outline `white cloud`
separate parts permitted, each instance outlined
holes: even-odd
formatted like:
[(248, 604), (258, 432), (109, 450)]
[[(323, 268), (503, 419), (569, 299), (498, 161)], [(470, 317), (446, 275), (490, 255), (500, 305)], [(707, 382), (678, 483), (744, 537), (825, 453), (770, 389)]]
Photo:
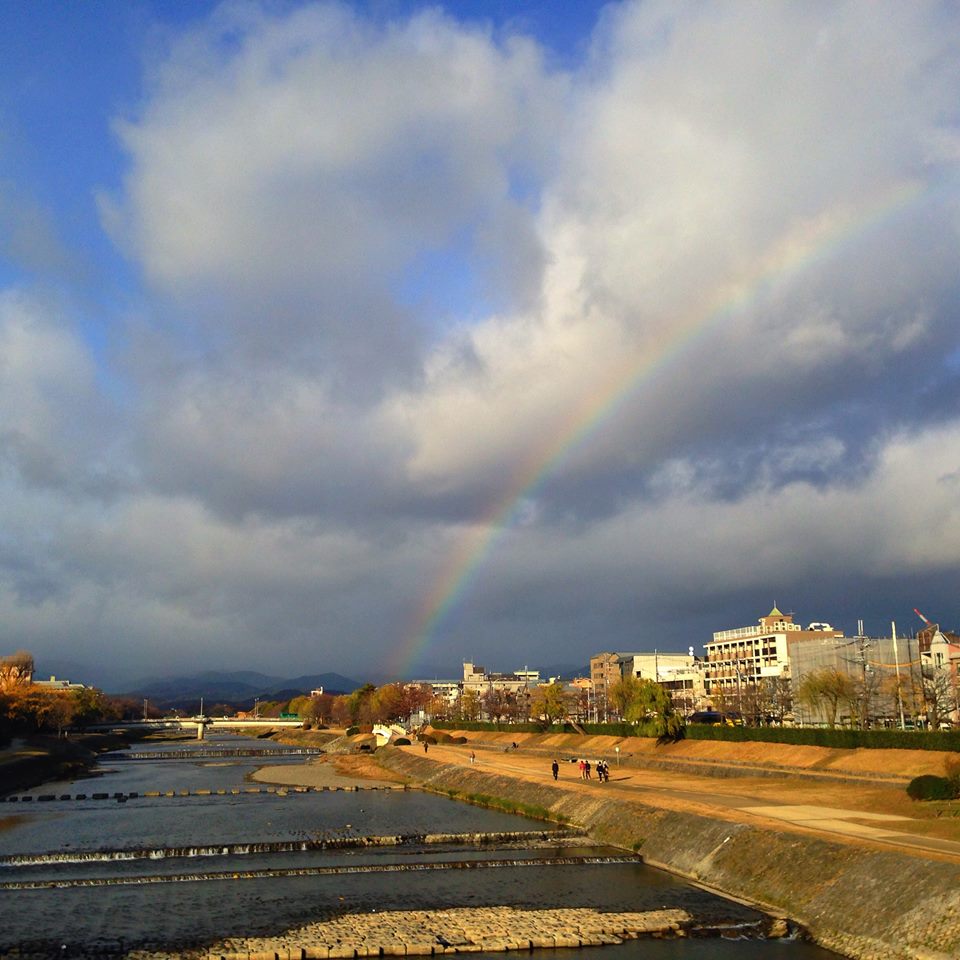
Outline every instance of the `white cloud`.
[[(0, 442), (6, 464), (0, 522), (0, 613), (14, 642), (48, 653), (76, 631), (78, 646), (161, 667), (167, 661), (353, 669), (407, 643), (424, 599), (483, 552), (484, 522), (519, 493), (513, 528), (496, 542), (438, 637), (514, 656), (521, 637), (532, 657), (621, 643), (646, 616), (671, 631), (678, 609), (818, 579), (933, 577), (957, 563), (955, 371), (942, 358), (956, 354), (958, 39), (955, 11), (933, 4), (652, 3), (610, 5), (587, 63), (558, 75), (533, 40), (496, 36), (434, 10), (376, 25), (344, 6), (226, 4), (158, 61), (140, 112), (116, 124), (129, 165), (103, 215), (147, 280), (124, 349), (91, 351), (57, 307), (12, 291), (0, 297)], [(122, 400), (124, 419), (103, 400), (102, 369), (119, 355)], [(104, 476), (125, 478), (107, 504), (95, 484)]]

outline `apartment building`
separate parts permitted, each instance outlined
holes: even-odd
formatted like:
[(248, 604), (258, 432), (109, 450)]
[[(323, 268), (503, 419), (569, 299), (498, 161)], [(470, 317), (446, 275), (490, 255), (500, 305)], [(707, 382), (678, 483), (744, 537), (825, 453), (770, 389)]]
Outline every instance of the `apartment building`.
[(593, 714), (602, 720), (608, 716), (608, 696), (610, 688), (625, 676), (632, 676), (660, 683), (670, 694), (675, 707), (686, 714), (697, 708), (704, 695), (703, 678), (701, 663), (690, 648), (687, 654), (658, 652), (602, 652), (591, 657), (590, 667), (593, 701)]
[(806, 628), (795, 622), (792, 614), (784, 614), (775, 605), (770, 613), (759, 619), (756, 625), (718, 631), (714, 633), (712, 642), (705, 644), (704, 683), (708, 695), (723, 697), (742, 692), (744, 685), (754, 685), (765, 679), (790, 679), (791, 650), (800, 644), (843, 638), (844, 634), (825, 622), (810, 623)]

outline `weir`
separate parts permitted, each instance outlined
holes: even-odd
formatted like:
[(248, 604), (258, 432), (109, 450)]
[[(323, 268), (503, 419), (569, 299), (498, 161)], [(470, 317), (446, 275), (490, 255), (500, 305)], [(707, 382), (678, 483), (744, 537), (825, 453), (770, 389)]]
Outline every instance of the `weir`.
[(575, 856), (511, 859), (406, 862), (402, 863), (342, 865), (325, 867), (271, 868), (242, 871), (233, 870), (171, 875), (122, 876), (103, 878), (87, 878), (0, 882), (0, 890), (32, 890), (175, 883), (183, 882), (325, 876), (457, 870), (480, 870), (501, 868), (542, 867), (573, 865), (621, 864), (642, 862), (638, 856), (621, 855), (617, 856)]
[(327, 851), (376, 847), (435, 845), (462, 845), (487, 846), (530, 845), (547, 842), (554, 844), (590, 843), (581, 833), (567, 830), (543, 830), (539, 831), (509, 831), (474, 833), (415, 833), (353, 837), (326, 837), (306, 840), (253, 842), (153, 848), (124, 848), (83, 851), (75, 850), (52, 853), (29, 853), (0, 856), (0, 868), (9, 868), (92, 862), (113, 862), (178, 858), (233, 856), (294, 852)]
[(266, 747), (253, 747), (231, 748), (205, 747), (201, 748), (165, 749), (161, 751), (118, 751), (104, 754), (103, 758), (111, 762), (129, 760), (166, 760), (219, 759), (233, 757), (266, 757), (275, 758), (322, 755), (325, 751), (319, 748), (305, 747), (270, 748)]

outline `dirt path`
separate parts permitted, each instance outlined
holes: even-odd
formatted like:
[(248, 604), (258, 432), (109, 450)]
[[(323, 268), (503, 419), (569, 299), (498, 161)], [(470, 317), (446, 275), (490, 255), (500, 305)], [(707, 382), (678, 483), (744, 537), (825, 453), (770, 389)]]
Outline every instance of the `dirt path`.
[[(667, 808), (686, 810), (743, 822), (760, 821), (780, 828), (840, 837), (849, 842), (882, 844), (917, 854), (960, 860), (960, 804), (949, 805), (949, 816), (936, 816), (945, 806), (913, 803), (906, 795), (902, 785), (866, 779), (862, 782), (811, 781), (785, 776), (719, 778), (643, 767), (631, 756), (629, 764), (612, 765), (609, 783), (580, 780), (577, 763), (561, 762), (558, 786), (567, 790), (592, 791)], [(470, 753), (475, 753), (475, 769), (538, 782), (551, 781), (550, 758), (539, 747), (526, 753), (523, 743), (517, 750), (473, 741), (464, 745), (436, 745), (429, 748), (429, 758), (470, 768)], [(399, 749), (420, 751), (419, 745)]]

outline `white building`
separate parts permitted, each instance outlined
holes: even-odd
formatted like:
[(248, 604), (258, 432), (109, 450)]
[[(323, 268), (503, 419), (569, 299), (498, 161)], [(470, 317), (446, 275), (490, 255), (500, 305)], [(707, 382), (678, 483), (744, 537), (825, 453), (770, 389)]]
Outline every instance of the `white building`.
[(759, 618), (758, 624), (714, 632), (712, 643), (705, 644), (706, 660), (704, 668), (704, 680), (708, 694), (723, 695), (740, 691), (744, 684), (755, 684), (764, 679), (787, 679), (790, 675), (791, 646), (811, 640), (820, 641), (829, 638), (842, 638), (844, 633), (833, 629), (828, 623), (811, 623), (805, 630), (800, 624), (794, 623), (792, 614), (782, 614), (775, 605), (767, 616)]

